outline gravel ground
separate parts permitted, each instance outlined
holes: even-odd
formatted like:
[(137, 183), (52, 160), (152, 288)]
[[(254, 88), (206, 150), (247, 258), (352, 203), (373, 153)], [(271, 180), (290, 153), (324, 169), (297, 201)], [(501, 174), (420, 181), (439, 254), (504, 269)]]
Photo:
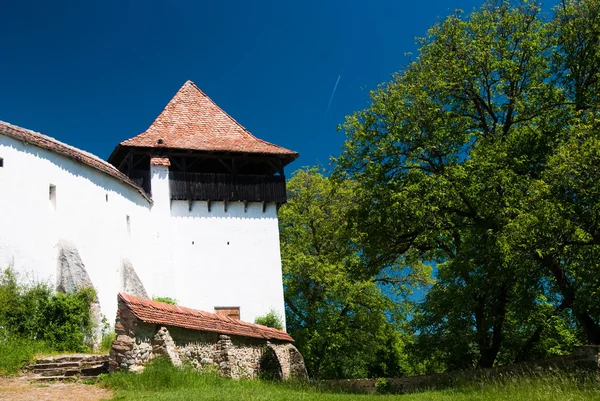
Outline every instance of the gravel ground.
[(18, 377), (0, 377), (0, 400), (6, 401), (97, 401), (110, 399), (113, 395), (110, 391), (94, 385), (90, 385), (75, 383), (63, 383), (59, 382), (51, 383), (30, 383), (26, 376)]

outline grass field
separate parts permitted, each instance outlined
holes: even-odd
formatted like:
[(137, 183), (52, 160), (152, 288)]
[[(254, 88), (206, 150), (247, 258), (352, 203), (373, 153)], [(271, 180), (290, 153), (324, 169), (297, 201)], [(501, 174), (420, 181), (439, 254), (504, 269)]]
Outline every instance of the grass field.
[(231, 380), (222, 378), (215, 374), (202, 374), (190, 369), (175, 369), (167, 362), (158, 360), (146, 368), (142, 374), (116, 373), (102, 378), (99, 384), (115, 391), (114, 400), (237, 400), (245, 401), (276, 400), (352, 401), (391, 400), (407, 401), (426, 400), (436, 401), (499, 400), (513, 401), (526, 400), (562, 400), (566, 401), (585, 400), (600, 400), (600, 377), (596, 374), (547, 374), (534, 377), (507, 378), (491, 382), (471, 383), (452, 389), (433, 391), (402, 395), (362, 395), (335, 393), (319, 389), (313, 386), (294, 383), (276, 383), (257, 380)]
[(9, 339), (0, 338), (0, 375), (12, 375), (17, 374), (20, 368), (31, 361), (36, 354), (42, 353), (47, 354), (52, 353), (52, 350), (48, 348), (46, 344), (42, 342), (38, 342), (24, 339), (13, 338)]

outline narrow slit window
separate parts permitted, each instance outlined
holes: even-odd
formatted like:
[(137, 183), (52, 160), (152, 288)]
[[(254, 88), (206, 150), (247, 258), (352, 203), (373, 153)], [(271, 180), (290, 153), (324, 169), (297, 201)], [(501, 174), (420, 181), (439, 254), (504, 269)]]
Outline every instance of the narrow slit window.
[(52, 205), (53, 210), (56, 210), (57, 205), (56, 204), (56, 186), (52, 184), (50, 184), (49, 187), (49, 200), (51, 207)]
[(4, 161), (2, 157), (0, 157), (0, 168), (4, 167)]
[(126, 219), (127, 233), (130, 238), (131, 236), (131, 223), (130, 216), (128, 215), (126, 215)]

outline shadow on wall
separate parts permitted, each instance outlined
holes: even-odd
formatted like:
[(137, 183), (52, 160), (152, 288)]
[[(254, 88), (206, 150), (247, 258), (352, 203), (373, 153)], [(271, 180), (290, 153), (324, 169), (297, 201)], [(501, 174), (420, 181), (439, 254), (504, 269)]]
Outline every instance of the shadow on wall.
[(242, 220), (273, 220), (277, 218), (276, 205), (272, 203), (267, 203), (265, 212), (263, 212), (263, 204), (259, 202), (248, 202), (246, 207), (243, 202), (228, 202), (227, 207), (227, 211), (225, 211), (225, 202), (221, 201), (213, 201), (208, 211), (208, 201), (192, 201), (191, 210), (190, 209), (190, 202), (175, 200), (171, 202), (171, 216), (177, 218), (204, 218), (219, 219)]

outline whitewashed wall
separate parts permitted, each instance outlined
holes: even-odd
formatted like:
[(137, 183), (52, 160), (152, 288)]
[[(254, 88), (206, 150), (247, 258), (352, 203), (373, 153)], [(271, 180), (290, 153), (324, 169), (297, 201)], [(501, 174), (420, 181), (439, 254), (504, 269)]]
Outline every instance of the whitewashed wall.
[[(150, 205), (135, 189), (110, 176), (58, 154), (0, 135), (0, 158), (4, 158), (4, 167), (0, 167), (0, 269), (12, 264), (15, 268), (38, 280), (50, 280), (53, 285), (57, 274), (57, 244), (60, 239), (69, 240), (76, 245), (98, 294), (103, 314), (112, 322), (117, 308), (116, 293), (121, 290), (119, 273), (122, 257), (130, 260), (150, 296), (167, 296), (177, 299), (181, 305), (213, 312), (215, 306), (239, 306), (242, 320), (253, 322), (256, 316), (265, 314), (272, 308), (284, 316), (283, 295), (276, 205), (270, 204), (263, 214), (262, 204), (249, 204), (246, 212), (242, 203), (229, 203), (227, 213), (222, 202), (213, 202), (210, 213), (205, 202), (193, 202), (191, 212), (187, 201), (169, 201), (167, 167), (152, 166), (152, 188), (154, 205)], [(49, 184), (56, 185), (56, 210), (51, 204), (49, 197)], [(127, 228), (126, 216), (130, 216), (130, 233)]]
[(172, 215), (174, 264), (174, 276), (188, 279), (176, 281), (176, 294), (183, 305), (192, 305), (196, 308), (211, 311), (216, 306), (226, 307), (239, 306), (241, 319), (252, 322), (258, 316), (266, 314), (271, 309), (275, 310), (284, 318), (282, 278), (277, 213), (275, 204), (269, 204), (263, 214), (262, 204), (249, 202), (246, 213), (242, 202), (230, 202), (225, 213), (224, 202), (213, 202), (209, 213), (207, 202), (193, 202), (191, 212), (187, 201), (173, 201), (171, 211)]
[[(0, 135), (0, 155), (4, 160), (4, 167), (0, 168), (0, 269), (12, 264), (17, 270), (28, 273), (34, 279), (55, 282), (57, 271), (58, 241), (64, 238), (75, 244), (97, 291), (103, 314), (112, 322), (117, 305), (116, 295), (119, 290), (119, 271), (122, 257), (129, 258), (143, 281), (151, 279), (152, 275), (140, 267), (149, 265), (151, 258), (146, 253), (148, 228), (143, 225), (150, 223), (150, 205), (135, 189), (101, 172), (61, 155)], [(49, 184), (56, 186), (56, 211), (49, 200)], [(131, 223), (131, 237), (128, 233), (126, 219), (129, 214)]]

